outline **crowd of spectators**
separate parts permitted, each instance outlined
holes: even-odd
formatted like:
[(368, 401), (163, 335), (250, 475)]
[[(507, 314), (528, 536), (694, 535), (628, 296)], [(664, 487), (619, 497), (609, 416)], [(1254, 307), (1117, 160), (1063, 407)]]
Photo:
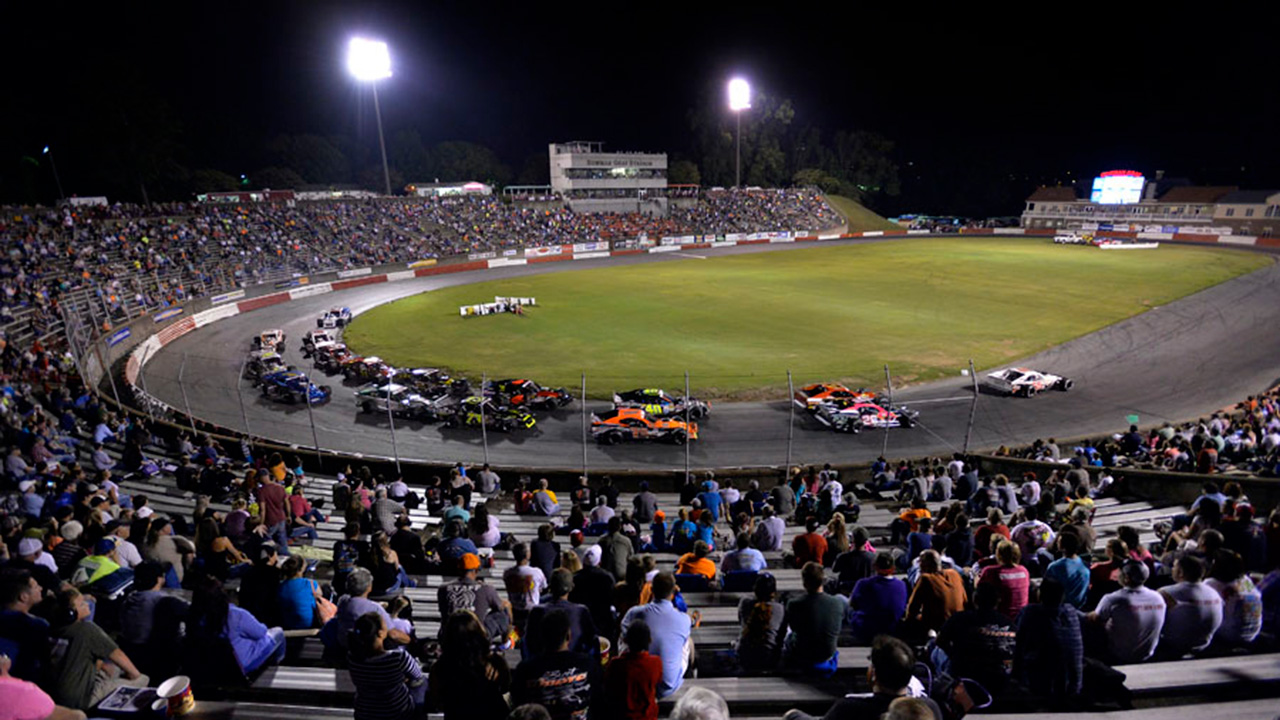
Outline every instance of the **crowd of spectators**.
[(7, 250), (0, 260), (0, 322), (11, 322), (21, 314), (40, 333), (58, 321), (59, 301), (76, 290), (86, 316), (97, 324), (110, 323), (203, 294), (316, 272), (524, 247), (690, 234), (819, 229), (839, 224), (838, 217), (816, 192), (807, 190), (762, 190), (749, 192), (708, 192), (696, 203), (664, 218), (640, 213), (577, 213), (563, 206), (539, 208), (482, 196), (432, 199), (390, 199), (233, 205), (181, 203), (151, 205), (69, 206), (54, 208), (0, 207), (0, 244)]

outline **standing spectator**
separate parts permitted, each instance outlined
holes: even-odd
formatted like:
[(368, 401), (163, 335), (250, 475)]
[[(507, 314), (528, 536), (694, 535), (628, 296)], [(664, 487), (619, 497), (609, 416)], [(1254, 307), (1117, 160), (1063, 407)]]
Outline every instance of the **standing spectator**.
[(388, 636), (388, 628), (379, 614), (370, 612), (357, 619), (349, 635), (348, 664), (352, 682), (355, 687), (355, 720), (408, 720), (419, 716), (418, 710), (424, 705), (427, 679), (418, 662), (401, 647), (389, 650), (384, 646)]
[(809, 563), (815, 563), (821, 566), (827, 549), (827, 541), (818, 530), (821, 524), (816, 516), (810, 516), (806, 521), (806, 532), (796, 536), (792, 544), (792, 548), (794, 555), (794, 563), (796, 567), (803, 567)]
[(532, 566), (542, 571), (545, 577), (550, 578), (553, 570), (559, 565), (560, 551), (560, 544), (554, 540), (554, 526), (548, 523), (538, 527), (538, 539), (533, 541), (530, 545), (530, 560)]
[(589, 609), (582, 605), (567, 600), (574, 587), (572, 574), (568, 569), (560, 568), (553, 572), (548, 582), (550, 600), (534, 607), (529, 612), (522, 650), (525, 658), (530, 658), (554, 648), (557, 643), (553, 638), (549, 643), (542, 623), (547, 615), (558, 612), (568, 619), (571, 630), (573, 651), (594, 656), (598, 654), (597, 629)]
[(626, 612), (621, 624), (622, 636), (626, 637), (631, 624), (638, 621), (645, 622), (649, 627), (652, 639), (648, 650), (662, 660), (662, 679), (658, 685), (657, 694), (658, 699), (670, 696), (680, 688), (685, 673), (695, 654), (691, 638), (692, 621), (688, 615), (676, 609), (672, 603), (676, 585), (674, 575), (665, 571), (657, 573), (652, 582), (652, 602), (633, 607)]
[(993, 583), (1000, 589), (1000, 600), (997, 609), (1011, 619), (1016, 619), (1019, 613), (1028, 601), (1030, 582), (1030, 575), (1026, 568), (1019, 564), (1020, 554), (1018, 546), (1009, 541), (1002, 541), (997, 547), (995, 553), (998, 563), (984, 568), (977, 583)]
[(662, 679), (663, 667), (661, 659), (648, 653), (653, 638), (645, 621), (635, 621), (629, 627), (624, 641), (628, 650), (614, 659), (607, 668), (605, 682), (606, 706), (610, 717), (626, 720), (658, 720), (657, 688)]
[(537, 703), (546, 708), (554, 720), (586, 720), (591, 707), (598, 704), (602, 686), (600, 678), (600, 663), (589, 655), (571, 650), (571, 625), (569, 617), (565, 613), (556, 611), (548, 614), (541, 620), (541, 630), (547, 644), (547, 651), (524, 661), (515, 670), (512, 677), (512, 696), (514, 704)]
[(658, 503), (657, 496), (650, 491), (648, 482), (642, 481), (640, 485), (640, 491), (633, 499), (633, 518), (638, 522), (642, 524), (647, 524), (653, 521), (654, 516), (658, 509)]
[(53, 631), (53, 635), (60, 643), (66, 643), (52, 665), (52, 698), (60, 705), (87, 711), (119, 687), (146, 688), (149, 684), (149, 678), (138, 670), (129, 658), (103, 630), (89, 619), (91, 610), (89, 604), (78, 590), (68, 588), (58, 593), (56, 614), (61, 622)]
[[(260, 518), (267, 531), (267, 536), (276, 542), (280, 554), (287, 555), (289, 538), (288, 523), (290, 515), (288, 494), (283, 485), (274, 479), (272, 472), (264, 471), (259, 473), (258, 501)], [(281, 468), (281, 477), (283, 477), (283, 460), (279, 464)]]
[(1083, 640), (1081, 632), (1079, 611), (1063, 602), (1063, 587), (1052, 579), (1045, 579), (1040, 586), (1040, 603), (1027, 606), (1017, 621), (1016, 645), (1014, 663), (1014, 675), (1026, 688), (1039, 695), (1061, 699), (1073, 700), (1080, 694), (1083, 676)]
[(1090, 581), (1090, 568), (1078, 557), (1079, 547), (1079, 536), (1073, 533), (1061, 533), (1058, 538), (1058, 546), (1062, 556), (1054, 561), (1046, 568), (1044, 578), (1053, 579), (1063, 586), (1065, 597), (1065, 602), (1079, 609), (1084, 607), (1087, 599)]
[(445, 720), (506, 720), (508, 707), (504, 694), (510, 683), (510, 674), (503, 655), (492, 651), (489, 637), (472, 612), (460, 611), (444, 619), (441, 635), (441, 656), (432, 669), (429, 677), (431, 693), (434, 705), (443, 711)]
[(601, 564), (604, 569), (612, 574), (616, 580), (620, 580), (625, 577), (627, 560), (634, 554), (634, 546), (631, 540), (621, 532), (621, 519), (614, 517), (608, 521), (608, 534), (599, 541), (603, 552)]
[(1184, 555), (1175, 560), (1172, 576), (1176, 584), (1162, 588), (1159, 592), (1166, 604), (1166, 613), (1158, 647), (1158, 656), (1171, 660), (1180, 659), (1187, 653), (1201, 651), (1209, 646), (1215, 633), (1223, 621), (1223, 604), (1221, 596), (1201, 580), (1205, 569), (1200, 560), (1190, 555)]
[[(791, 667), (808, 671), (818, 671), (828, 676), (834, 672), (835, 666), (836, 645), (847, 607), (843, 598), (823, 593), (824, 573), (822, 566), (816, 562), (809, 562), (802, 568), (802, 578), (805, 594), (789, 602), (786, 612), (786, 624), (791, 631), (784, 642), (784, 662)], [(828, 665), (831, 672), (825, 672)]]

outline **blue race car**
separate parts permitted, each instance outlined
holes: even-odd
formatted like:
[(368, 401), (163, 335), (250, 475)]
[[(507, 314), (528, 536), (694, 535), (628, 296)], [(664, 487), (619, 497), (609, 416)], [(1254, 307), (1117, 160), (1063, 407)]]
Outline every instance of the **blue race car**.
[(281, 370), (263, 375), (260, 380), (263, 396), (271, 400), (288, 404), (303, 403), (319, 403), (329, 401), (332, 389), (328, 386), (318, 386), (312, 383), (306, 375), (295, 370)]

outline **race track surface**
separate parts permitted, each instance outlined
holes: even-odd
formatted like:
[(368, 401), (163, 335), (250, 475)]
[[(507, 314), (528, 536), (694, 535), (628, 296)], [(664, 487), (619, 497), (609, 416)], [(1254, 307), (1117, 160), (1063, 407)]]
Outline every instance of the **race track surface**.
[[(1145, 425), (1195, 418), (1235, 403), (1276, 383), (1280, 339), (1280, 265), (1272, 265), (1015, 363), (1071, 377), (1077, 384), (1069, 393), (1051, 392), (1029, 400), (979, 394), (970, 450), (981, 451), (1051, 436), (1066, 438), (1124, 430), (1132, 413)], [(386, 415), (361, 415), (340, 375), (327, 379), (300, 355), (301, 337), (328, 307), (345, 304), (357, 314), (388, 302), (432, 289), (500, 278), (644, 262), (692, 262), (680, 252), (505, 268), (373, 285), (283, 303), (214, 323), (168, 345), (147, 364), (143, 377), (148, 392), (178, 409), (188, 402), (195, 416), (232, 428), (243, 429), (247, 415), (250, 434), (311, 448), (313, 436), (306, 405), (289, 406), (267, 401), (238, 376), (252, 337), (265, 328), (283, 328), (288, 336), (287, 360), (335, 389), (332, 401), (312, 408), (320, 448), (369, 455), (448, 462), (482, 462), (486, 458), (480, 431), (396, 420), (395, 448)], [(970, 379), (958, 377), (894, 391), (894, 400), (921, 411), (919, 427), (845, 435), (830, 432), (799, 410), (794, 414), (792, 463), (866, 462), (885, 452), (888, 457), (945, 455), (962, 448), (973, 397)], [(775, 401), (715, 405), (711, 416), (699, 424), (702, 438), (689, 445), (689, 466), (694, 469), (783, 465), (787, 459), (789, 403), (781, 396)], [(534, 433), (488, 434), (488, 461), (498, 466), (583, 467), (582, 404), (577, 402), (555, 413), (541, 415)], [(684, 469), (686, 448), (655, 444), (602, 447), (588, 441), (585, 462), (590, 469)], [(694, 251), (698, 256), (779, 250), (778, 245)], [(587, 411), (607, 409), (610, 404), (592, 401)], [(181, 371), (186, 391), (185, 401), (177, 380)]]

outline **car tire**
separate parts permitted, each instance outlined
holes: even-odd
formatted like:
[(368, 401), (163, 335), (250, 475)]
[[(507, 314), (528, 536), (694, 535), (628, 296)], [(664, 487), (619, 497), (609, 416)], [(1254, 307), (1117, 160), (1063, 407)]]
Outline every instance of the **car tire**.
[(1074, 385), (1074, 381), (1068, 378), (1063, 378), (1058, 385), (1058, 390), (1065, 392), (1071, 390)]
[(317, 328), (322, 329), (323, 329), (323, 325), (324, 323), (323, 319), (317, 319), (316, 324)]
[(905, 415), (900, 415), (899, 420), (900, 427), (904, 429), (910, 429), (914, 427), (915, 423), (913, 419)]
[(684, 445), (687, 441), (687, 437), (685, 431), (677, 431), (672, 434), (672, 443), (678, 446)]
[(361, 407), (362, 412), (365, 414), (372, 414), (374, 410), (374, 405), (370, 402), (364, 402)]
[(1024, 392), (1024, 397), (1029, 398), (1034, 397), (1037, 393), (1037, 389), (1031, 386), (1027, 386)]

